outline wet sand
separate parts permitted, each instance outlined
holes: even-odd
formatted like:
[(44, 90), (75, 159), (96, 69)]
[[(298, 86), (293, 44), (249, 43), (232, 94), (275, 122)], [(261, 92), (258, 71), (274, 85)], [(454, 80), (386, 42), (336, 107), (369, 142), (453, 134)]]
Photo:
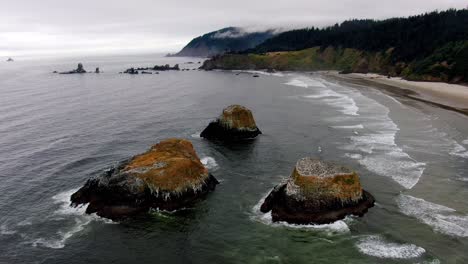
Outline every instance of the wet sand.
[(394, 95), (405, 97), (420, 101), (453, 111), (468, 115), (468, 86), (436, 82), (421, 82), (409, 81), (398, 78), (388, 78), (384, 76), (375, 74), (358, 74), (356, 73), (343, 75), (336, 72), (328, 72), (324, 75), (334, 78), (356, 84), (369, 86), (384, 90), (385, 91)]

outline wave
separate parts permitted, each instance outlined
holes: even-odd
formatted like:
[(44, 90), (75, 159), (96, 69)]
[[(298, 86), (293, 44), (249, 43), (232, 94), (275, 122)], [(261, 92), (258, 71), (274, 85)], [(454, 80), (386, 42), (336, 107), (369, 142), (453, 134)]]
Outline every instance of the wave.
[(263, 75), (270, 76), (284, 77), (285, 75), (283, 73), (279, 72), (272, 72), (272, 73), (264, 71), (246, 70), (233, 70), (232, 72), (244, 73), (259, 74)]
[(397, 203), (402, 213), (408, 216), (411, 216), (428, 225), (435, 231), (451, 236), (462, 237), (468, 237), (468, 215), (463, 215), (457, 214), (456, 210), (445, 206), (429, 202), (423, 199), (414, 197), (409, 195), (400, 194), (397, 198)]
[(468, 158), (468, 152), (466, 148), (458, 143), (459, 142), (454, 141), (453, 144), (453, 149), (448, 153), (451, 155), (460, 157), (464, 158)]
[(357, 125), (350, 125), (336, 126), (332, 126), (332, 128), (339, 129), (364, 129), (364, 128), (363, 124), (359, 124)]
[(322, 80), (309, 78), (305, 76), (295, 76), (295, 77), (291, 79), (286, 83), (283, 84), (287, 85), (301, 87), (306, 88), (310, 87), (321, 88), (326, 88), (326, 85), (321, 81)]
[(202, 164), (208, 169), (214, 169), (218, 168), (218, 165), (216, 161), (213, 157), (208, 157), (210, 156), (206, 157), (205, 157), (201, 159)]
[(467, 145), (468, 145), (468, 139), (465, 140), (464, 141), (463, 139), (462, 144)]
[(192, 138), (197, 138), (197, 139), (201, 138), (200, 133), (201, 135), (201, 132), (197, 132), (191, 135)]
[[(17, 235), (22, 239), (24, 244), (28, 244), (34, 247), (45, 247), (55, 249), (64, 248), (68, 239), (84, 230), (88, 224), (94, 221), (110, 224), (115, 224), (115, 222), (100, 217), (94, 214), (89, 215), (85, 213), (87, 205), (76, 207), (70, 206), (70, 196), (78, 189), (74, 189), (59, 193), (51, 198), (53, 205), (56, 209), (51, 213), (44, 217), (32, 217), (24, 220), (17, 223), (15, 229), (9, 228), (5, 225), (0, 226), (0, 234), (5, 235)], [(50, 230), (57, 227), (56, 232)]]
[(12, 235), (17, 233), (17, 231), (10, 228), (5, 224), (2, 224), (0, 227), (0, 235)]
[(324, 232), (329, 235), (347, 233), (351, 232), (348, 225), (346, 222), (352, 221), (351, 217), (344, 220), (340, 220), (330, 224), (315, 224), (303, 225), (291, 224), (284, 222), (273, 222), (271, 214), (271, 211), (267, 213), (261, 213), (260, 208), (269, 193), (268, 193), (252, 208), (252, 212), (251, 219), (258, 222), (274, 227), (284, 227), (288, 228), (315, 231), (320, 231)]
[(424, 248), (417, 246), (413, 244), (401, 244), (390, 242), (385, 241), (381, 236), (373, 235), (375, 236), (368, 236), (359, 240), (356, 245), (360, 252), (364, 253), (364, 254), (380, 258), (406, 259), (417, 258), (422, 256), (426, 251)]
[[(370, 171), (383, 176), (389, 177), (402, 186), (407, 189), (411, 189), (417, 184), (425, 169), (426, 163), (418, 161), (414, 159), (395, 143), (397, 134), (400, 129), (389, 116), (389, 109), (383, 105), (372, 99), (365, 96), (358, 91), (335, 84), (327, 83), (331, 86), (335, 86), (336, 90), (349, 90), (342, 92), (349, 95), (348, 97), (355, 101), (360, 114), (352, 120), (362, 122), (357, 125), (352, 126), (346, 125), (333, 125), (332, 128), (355, 129), (360, 129), (365, 127), (366, 131), (359, 133), (353, 131), (354, 135), (349, 137), (349, 142), (338, 148), (349, 151), (343, 155), (356, 160)], [(329, 121), (336, 123), (346, 122), (348, 125), (351, 119), (330, 119)]]
[(358, 116), (359, 108), (353, 99), (347, 95), (338, 93), (332, 90), (323, 90), (316, 94), (302, 96), (303, 98), (308, 99), (321, 99), (320, 101), (325, 103), (335, 108), (341, 109), (339, 111), (346, 115), (354, 116)]

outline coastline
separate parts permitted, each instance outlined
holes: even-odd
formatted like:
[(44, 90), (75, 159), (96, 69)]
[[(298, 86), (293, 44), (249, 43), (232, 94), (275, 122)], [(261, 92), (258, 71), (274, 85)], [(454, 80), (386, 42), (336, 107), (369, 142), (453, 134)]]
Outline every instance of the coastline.
[(468, 116), (468, 86), (438, 82), (430, 82), (408, 81), (397, 77), (387, 78), (386, 76), (375, 74), (361, 74), (357, 73), (345, 74), (340, 74), (334, 70), (329, 72), (323, 72), (325, 76), (355, 84), (364, 85), (383, 90), (391, 94), (404, 97), (423, 102), (445, 109), (457, 112)]

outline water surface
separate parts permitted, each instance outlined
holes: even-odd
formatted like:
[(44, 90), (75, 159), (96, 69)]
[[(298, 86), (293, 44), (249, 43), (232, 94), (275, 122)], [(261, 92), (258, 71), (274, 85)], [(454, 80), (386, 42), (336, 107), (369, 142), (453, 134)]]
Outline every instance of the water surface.
[[(189, 58), (165, 58), (154, 56), (80, 58), (87, 70), (101, 67), (102, 74), (70, 75), (51, 74), (52, 70), (68, 70), (76, 67), (78, 60), (20, 61), (0, 65), (0, 263), (342, 263), (468, 263), (468, 166), (468, 124), (465, 116), (402, 98), (395, 98), (369, 87), (346, 84), (317, 74), (301, 73), (262, 74), (254, 79), (251, 73), (185, 71), (181, 72), (163, 72), (158, 75), (123, 75), (117, 73), (131, 66), (181, 63), (181, 68), (195, 68), (198, 60)], [(194, 207), (174, 213), (154, 212), (148, 216), (117, 223), (84, 213), (84, 208), (69, 208), (69, 196), (89, 178), (170, 136), (190, 139), (205, 164), (221, 182), (213, 193)], [(296, 161), (305, 155), (343, 163), (359, 172), (364, 187), (376, 196), (377, 204), (362, 218), (348, 218), (330, 225), (298, 226), (272, 223), (269, 215), (258, 212), (258, 205), (271, 188), (289, 176)], [(223, 145), (200, 139), (197, 134), (229, 104), (242, 104), (253, 110), (258, 125), (264, 134), (251, 143), (242, 145)]]

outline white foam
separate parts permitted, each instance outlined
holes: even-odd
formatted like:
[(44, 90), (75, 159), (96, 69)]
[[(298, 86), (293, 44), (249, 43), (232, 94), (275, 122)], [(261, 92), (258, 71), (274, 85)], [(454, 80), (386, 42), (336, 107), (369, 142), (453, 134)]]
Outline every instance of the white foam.
[(202, 133), (200, 132), (199, 132), (192, 134), (191, 137), (194, 138), (201, 138), (200, 134)]
[(340, 109), (339, 111), (346, 115), (357, 116), (359, 109), (354, 100), (350, 97), (344, 94), (338, 93), (330, 89), (320, 90), (317, 94), (306, 95), (302, 98), (309, 99), (320, 99), (320, 101), (325, 103), (333, 107)]
[(291, 79), (286, 83), (285, 84), (287, 85), (301, 87), (306, 88), (310, 87), (315, 88), (326, 88), (325, 84), (320, 80), (314, 78), (314, 79), (304, 76), (295, 76), (295, 77)]
[(216, 161), (213, 157), (205, 157), (201, 159), (202, 164), (208, 169), (215, 169), (219, 166), (218, 165)]
[[(369, 170), (380, 175), (390, 177), (399, 184), (407, 189), (413, 188), (418, 182), (425, 169), (425, 163), (417, 162), (409, 157), (406, 153), (400, 151), (398, 152), (391, 152), (384, 154), (373, 155), (369, 155), (357, 161)], [(392, 154), (395, 156), (392, 159)]]
[(464, 141), (463, 139), (462, 144), (467, 145), (468, 145), (468, 139), (465, 140)]
[(349, 143), (338, 147), (351, 152), (344, 155), (357, 160), (361, 165), (365, 166), (368, 170), (383, 176), (389, 177), (405, 188), (410, 189), (415, 186), (424, 172), (426, 164), (415, 160), (395, 143), (399, 128), (389, 116), (389, 109), (376, 101), (363, 95), (357, 90), (335, 84), (325, 82), (341, 93), (345, 94), (355, 102), (356, 106), (359, 110), (359, 117), (352, 118), (361, 123), (354, 126), (349, 126), (350, 119), (329, 118), (329, 122), (338, 123), (346, 122), (345, 125), (338, 124), (332, 126), (333, 128), (360, 129), (367, 128), (359, 133), (354, 130), (354, 135), (349, 137)]
[(12, 229), (8, 228), (6, 224), (2, 224), (0, 227), (0, 235), (12, 235), (16, 233), (18, 232)]
[(363, 124), (359, 124), (357, 125), (350, 125), (336, 126), (332, 126), (332, 128), (339, 129), (364, 129), (364, 128)]
[(269, 193), (268, 192), (252, 209), (252, 214), (251, 219), (273, 227), (284, 227), (296, 229), (300, 229), (314, 231), (320, 231), (324, 232), (329, 235), (341, 233), (349, 233), (350, 231), (347, 222), (352, 221), (351, 217), (344, 220), (340, 220), (330, 224), (315, 224), (303, 225), (291, 224), (284, 222), (273, 222), (272, 219), (271, 212), (265, 213), (260, 212), (260, 208)]
[(50, 218), (45, 219), (45, 221), (63, 221), (72, 220), (72, 224), (65, 223), (62, 228), (50, 237), (43, 237), (29, 238), (29, 242), (33, 247), (41, 246), (56, 249), (65, 247), (66, 241), (74, 235), (84, 230), (87, 225), (93, 221), (98, 221), (103, 223), (112, 224), (117, 223), (108, 219), (102, 218), (94, 214), (89, 215), (85, 213), (87, 205), (83, 205), (75, 208), (75, 207), (70, 206), (70, 196), (78, 189), (73, 189), (58, 194), (52, 197), (53, 203), (59, 205), (58, 209), (54, 211)]
[(294, 79), (292, 80), (291, 80), (286, 83), (283, 84), (287, 85), (301, 87), (307, 88), (309, 86), (304, 82), (300, 80)]
[(445, 206), (429, 202), (423, 199), (414, 197), (413, 196), (400, 194), (397, 198), (397, 203), (402, 213), (409, 216), (414, 217), (433, 228), (433, 230), (447, 235), (461, 237), (468, 237), (468, 216), (457, 214), (456, 210)]
[(468, 158), (468, 152), (466, 148), (455, 141), (453, 143), (453, 149), (448, 153), (451, 155), (460, 157), (464, 158)]
[(243, 73), (258, 74), (264, 75), (267, 76), (271, 76), (284, 77), (285, 75), (283, 73), (279, 72), (271, 72), (271, 73), (266, 71), (262, 71), (248, 70), (242, 70), (244, 71), (238, 70), (233, 70), (233, 72)]
[(424, 248), (417, 246), (413, 244), (401, 244), (390, 242), (385, 241), (382, 237), (378, 236), (368, 236), (364, 238), (359, 240), (356, 245), (360, 252), (364, 253), (364, 254), (380, 258), (406, 259), (417, 258), (422, 256), (426, 252)]

